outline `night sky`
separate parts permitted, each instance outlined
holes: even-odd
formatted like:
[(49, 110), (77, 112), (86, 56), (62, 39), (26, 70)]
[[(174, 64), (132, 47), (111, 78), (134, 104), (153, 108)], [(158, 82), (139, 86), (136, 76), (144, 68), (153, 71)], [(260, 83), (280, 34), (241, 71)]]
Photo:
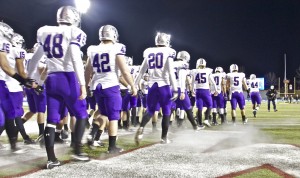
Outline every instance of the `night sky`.
[[(127, 55), (134, 57), (134, 64), (141, 64), (143, 51), (148, 47), (154, 46), (154, 38), (157, 31), (166, 32), (172, 34), (171, 45), (176, 51), (185, 50), (191, 54), (191, 66), (195, 66), (196, 60), (201, 57), (206, 59), (208, 67), (214, 68), (221, 65), (227, 73), (230, 65), (234, 63), (244, 67), (247, 76), (254, 72), (258, 77), (262, 77), (269, 72), (275, 72), (278, 77), (283, 77), (284, 53), (287, 53), (287, 75), (289, 79), (295, 76), (295, 70), (300, 66), (300, 0), (295, 0), (172, 0), (91, 0), (91, 6), (89, 10), (82, 18), (82, 28), (88, 35), (87, 45), (83, 49), (84, 53), (89, 45), (99, 44), (98, 31), (101, 26), (107, 24), (114, 25), (120, 33), (119, 41), (127, 46)], [(44, 25), (56, 25), (56, 10), (63, 5), (74, 5), (72, 0), (0, 0), (0, 19), (7, 23), (17, 32), (24, 36), (27, 48), (31, 48), (35, 42), (37, 29)]]

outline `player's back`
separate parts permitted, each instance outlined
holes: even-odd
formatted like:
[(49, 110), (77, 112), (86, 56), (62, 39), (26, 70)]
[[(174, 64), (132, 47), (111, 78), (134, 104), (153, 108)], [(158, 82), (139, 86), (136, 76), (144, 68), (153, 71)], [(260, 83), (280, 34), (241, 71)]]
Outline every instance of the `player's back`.
[(150, 47), (152, 48), (147, 48), (144, 52), (143, 56), (146, 63), (147, 63), (149, 76), (149, 83), (151, 87), (153, 83), (157, 82), (159, 86), (170, 85), (170, 77), (169, 73), (168, 68), (169, 67), (167, 61), (169, 60), (173, 60), (176, 54), (175, 50), (169, 47)]
[(219, 93), (220, 93), (222, 89), (222, 83), (224, 80), (226, 76), (226, 73), (222, 72), (221, 73), (217, 73), (211, 74), (212, 77), (216, 84), (218, 94)]
[(259, 92), (259, 81), (256, 79), (252, 79), (254, 80), (250, 79), (248, 80), (249, 84), (248, 85), (250, 89), (250, 92)]
[(231, 81), (230, 82), (230, 90), (232, 93), (235, 92), (242, 92), (243, 90), (243, 81), (245, 77), (245, 74), (240, 72), (231, 72), (233, 73), (228, 73), (227, 76), (227, 80)]
[(70, 52), (69, 45), (76, 45), (80, 47), (84, 46), (86, 41), (86, 34), (80, 29), (74, 26), (60, 25), (62, 26), (45, 26), (40, 28), (37, 33), (37, 38), (38, 42), (43, 46), (44, 53), (48, 59), (48, 73), (55, 72), (73, 72), (74, 69)]
[(210, 68), (205, 68), (203, 69), (193, 69), (191, 72), (192, 76), (193, 75), (195, 83), (195, 88), (198, 89), (210, 89), (209, 80), (209, 78), (213, 70)]
[(119, 85), (118, 74), (118, 68), (116, 64), (116, 56), (119, 55), (125, 55), (125, 50), (126, 50), (124, 45), (120, 43), (110, 44), (102, 44), (102, 43), (96, 46), (90, 46), (88, 49), (87, 53), (94, 71), (93, 82), (92, 81), (93, 85), (92, 88), (95, 89), (97, 84), (101, 83), (103, 89), (114, 86)]

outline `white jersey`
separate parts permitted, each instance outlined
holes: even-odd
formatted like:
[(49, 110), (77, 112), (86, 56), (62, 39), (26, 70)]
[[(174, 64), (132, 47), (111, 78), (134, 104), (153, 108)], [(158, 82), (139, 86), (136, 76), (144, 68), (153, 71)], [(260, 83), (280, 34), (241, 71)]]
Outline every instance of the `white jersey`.
[(223, 73), (217, 73), (211, 74), (212, 77), (216, 84), (216, 91), (220, 94), (222, 91), (222, 87), (224, 84), (225, 83), (221, 83), (225, 80), (226, 76), (226, 73), (222, 72)]
[(248, 87), (250, 88), (250, 92), (259, 92), (259, 81), (256, 79), (253, 80), (249, 79), (248, 82)]
[[(39, 61), (38, 65), (36, 69), (34, 69), (32, 77), (32, 79), (37, 80), (35, 81), (39, 82), (41, 75), (38, 69), (46, 68), (48, 59), (44, 54), (41, 59)], [(29, 62), (30, 64), (30, 59)]]
[(80, 29), (74, 26), (66, 26), (45, 26), (40, 28), (37, 32), (37, 40), (39, 44), (43, 45), (44, 52), (47, 58), (49, 59), (47, 67), (48, 67), (48, 73), (57, 72), (74, 72), (74, 67), (72, 61), (71, 55), (69, 49), (68, 49), (70, 44), (78, 45), (80, 47), (84, 46), (86, 42), (86, 34)]
[(195, 69), (191, 70), (191, 74), (193, 78), (195, 86), (194, 85), (195, 89), (210, 89), (210, 84), (211, 82), (214, 86), (213, 88), (215, 88), (215, 83), (212, 79), (211, 76), (211, 75), (213, 71), (211, 68), (205, 68), (203, 69)]
[(119, 55), (125, 55), (126, 51), (126, 46), (120, 43), (110, 44), (102, 44), (102, 43), (98, 45), (97, 46), (93, 45), (88, 48), (87, 53), (88, 56), (93, 67), (94, 75), (92, 80), (91, 85), (92, 90), (95, 90), (98, 84), (101, 83), (103, 89), (119, 85), (118, 68), (116, 64), (116, 56)]
[(143, 79), (141, 79), (141, 89), (143, 93), (144, 94), (148, 94), (149, 84), (148, 86), (148, 81), (147, 81)]
[[(0, 36), (0, 51), (3, 52), (4, 52), (8, 54), (10, 53), (12, 46), (10, 42), (4, 37), (1, 35)], [(0, 68), (0, 80), (6, 81), (5, 80), (5, 76), (6, 76), (5, 72), (1, 69), (3, 68)], [(0, 35), (1, 34), (3, 33), (0, 33)]]
[[(15, 72), (17, 72), (16, 65), (16, 60), (21, 59), (25, 59), (26, 53), (26, 51), (24, 49), (16, 47), (12, 47), (9, 54), (7, 56), (8, 62), (11, 68), (15, 69)], [(7, 75), (6, 76), (5, 78), (6, 84), (10, 92), (18, 92), (23, 91), (23, 89), (19, 82), (15, 79)]]
[[(189, 67), (187, 63), (183, 61), (174, 61), (174, 65), (173, 63), (174, 68), (174, 72), (176, 80), (178, 87), (182, 88), (183, 91), (185, 88), (185, 82), (186, 76), (188, 72), (186, 71), (188, 68)], [(184, 74), (181, 74), (182, 73)]]
[[(172, 77), (172, 81), (175, 81), (174, 71), (173, 64), (174, 57), (176, 56), (176, 51), (173, 49), (169, 47), (150, 47), (145, 50), (143, 54), (144, 60), (141, 66), (141, 75), (143, 75), (146, 71), (148, 68), (149, 78), (149, 87), (153, 87), (151, 86), (155, 83), (157, 83), (159, 87), (165, 86), (166, 85), (170, 85), (170, 77)], [(135, 84), (138, 84), (138, 80), (139, 79), (135, 80)], [(176, 83), (174, 83), (175, 87), (177, 88), (177, 87)]]
[(243, 92), (243, 81), (245, 81), (245, 74), (240, 72), (234, 72), (232, 73), (228, 73), (226, 77), (227, 79), (228, 81), (229, 79), (230, 85), (230, 89), (231, 93), (238, 92)]

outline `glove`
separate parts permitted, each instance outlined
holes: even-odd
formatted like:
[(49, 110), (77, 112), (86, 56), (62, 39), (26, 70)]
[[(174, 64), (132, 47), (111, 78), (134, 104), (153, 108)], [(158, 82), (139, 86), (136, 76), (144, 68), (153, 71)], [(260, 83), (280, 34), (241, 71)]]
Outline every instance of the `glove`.
[(15, 73), (12, 77), (18, 81), (19, 81), (21, 85), (23, 85), (28, 88), (32, 88), (32, 87), (35, 82), (35, 81), (34, 79), (26, 78), (21, 77), (18, 73)]
[(173, 101), (177, 100), (178, 96), (178, 91), (173, 91), (173, 98), (172, 96), (171, 101)]
[(143, 95), (143, 94), (142, 90), (138, 90), (138, 96), (142, 97)]
[(44, 89), (44, 87), (39, 85), (35, 88), (34, 89), (34, 90), (37, 95), (41, 95), (39, 94), (43, 93)]

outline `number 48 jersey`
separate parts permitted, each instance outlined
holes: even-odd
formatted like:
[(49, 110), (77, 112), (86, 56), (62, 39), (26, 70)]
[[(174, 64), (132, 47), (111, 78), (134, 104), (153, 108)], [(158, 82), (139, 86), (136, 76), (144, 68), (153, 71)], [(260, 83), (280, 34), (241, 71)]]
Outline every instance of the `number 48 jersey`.
[(37, 32), (37, 40), (39, 44), (43, 46), (43, 49), (46, 56), (49, 59), (47, 65), (48, 69), (48, 73), (57, 72), (73, 72), (74, 69), (70, 52), (69, 45), (76, 45), (80, 47), (84, 46), (86, 42), (86, 34), (80, 29), (74, 26), (60, 25), (62, 26), (44, 26), (40, 28)]
[(176, 51), (173, 49), (169, 47), (154, 47), (150, 48), (147, 48), (144, 52), (143, 54), (144, 60), (141, 66), (141, 70), (140, 70), (143, 74), (148, 68), (149, 78), (149, 87), (152, 87), (153, 83), (157, 83), (159, 87), (165, 86), (166, 85), (170, 85), (170, 73), (172, 72), (172, 76), (174, 74), (173, 61), (176, 55)]
[(120, 43), (110, 44), (102, 44), (102, 43), (96, 46), (93, 45), (88, 47), (87, 54), (90, 60), (91, 64), (93, 68), (94, 74), (91, 84), (91, 89), (95, 90), (98, 84), (101, 83), (103, 89), (109, 88), (110, 87), (119, 85), (118, 72), (118, 68), (116, 64), (116, 56), (119, 55), (125, 55), (126, 51), (126, 46)]

